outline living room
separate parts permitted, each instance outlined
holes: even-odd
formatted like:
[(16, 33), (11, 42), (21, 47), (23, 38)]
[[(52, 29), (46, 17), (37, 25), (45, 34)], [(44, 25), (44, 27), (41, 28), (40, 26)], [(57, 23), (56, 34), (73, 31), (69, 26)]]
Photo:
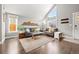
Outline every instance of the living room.
[[(67, 4), (4, 4), (2, 5), (3, 11), (3, 19), (2, 24), (3, 22), (2, 30), (3, 34), (2, 35), (3, 49), (2, 47), (3, 52), (1, 53), (19, 53), (21, 52), (16, 52), (19, 48), (22, 52), (23, 53), (43, 54), (51, 54), (66, 53), (70, 54), (71, 53), (79, 53), (78, 50), (79, 52), (79, 46), (78, 48), (79, 39), (78, 41), (79, 37), (78, 35), (79, 33), (78, 29), (79, 24), (78, 26), (78, 21), (73, 20), (79, 15), (77, 15), (79, 11), (79, 7), (78, 7), (79, 5), (77, 4), (69, 4), (71, 5)], [(74, 50), (74, 45), (76, 46)], [(65, 40), (66, 42), (62, 41)], [(20, 45), (21, 47), (17, 46)], [(18, 44), (16, 43), (19, 42)], [(18, 49), (16, 48), (19, 47)], [(45, 46), (46, 44), (46, 48)], [(47, 51), (46, 49), (47, 47)], [(63, 47), (63, 51), (62, 49)], [(77, 51), (76, 49), (77, 47)], [(42, 48), (39, 48), (40, 47)]]

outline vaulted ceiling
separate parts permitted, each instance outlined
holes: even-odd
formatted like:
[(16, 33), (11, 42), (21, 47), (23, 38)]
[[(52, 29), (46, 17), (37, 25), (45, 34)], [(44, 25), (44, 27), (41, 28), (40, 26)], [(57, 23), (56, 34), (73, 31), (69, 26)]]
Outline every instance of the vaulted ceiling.
[(47, 13), (48, 13), (51, 8), (52, 8), (53, 4), (5, 4), (4, 7), (6, 12), (7, 12), (19, 15), (24, 16), (31, 19), (38, 20), (42, 20)]

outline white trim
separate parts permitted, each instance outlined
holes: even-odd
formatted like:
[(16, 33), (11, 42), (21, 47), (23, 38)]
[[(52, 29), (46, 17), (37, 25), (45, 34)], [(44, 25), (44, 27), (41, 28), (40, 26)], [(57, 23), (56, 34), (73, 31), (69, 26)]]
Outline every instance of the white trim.
[(73, 28), (72, 32), (73, 36), (72, 35), (74, 41), (75, 38), (74, 36), (75, 36), (74, 34), (75, 30), (74, 26), (75, 26), (74, 20), (75, 18), (74, 17), (75, 13), (72, 13), (73, 15), (72, 19), (73, 17), (72, 21), (73, 20), (72, 26), (73, 24), (72, 30)]
[(3, 20), (3, 16), (4, 12), (3, 5), (2, 6), (2, 12), (1, 17), (2, 15), (1, 19), (2, 17), (1, 22), (1, 26), (2, 24), (1, 29), (2, 33), (1, 34), (1, 40), (2, 38), (1, 43), (2, 44), (3, 44), (5, 40), (5, 22)]

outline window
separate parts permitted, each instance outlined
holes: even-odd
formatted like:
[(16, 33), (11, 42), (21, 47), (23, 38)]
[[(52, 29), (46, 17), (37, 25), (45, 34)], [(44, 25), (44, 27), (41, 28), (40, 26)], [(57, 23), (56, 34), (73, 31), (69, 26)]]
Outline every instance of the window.
[(56, 6), (49, 12), (48, 17), (48, 18), (47, 22), (48, 26), (53, 27), (57, 27), (57, 7)]
[(8, 32), (17, 32), (17, 24), (18, 16), (11, 14), (9, 14), (7, 15), (8, 19)]

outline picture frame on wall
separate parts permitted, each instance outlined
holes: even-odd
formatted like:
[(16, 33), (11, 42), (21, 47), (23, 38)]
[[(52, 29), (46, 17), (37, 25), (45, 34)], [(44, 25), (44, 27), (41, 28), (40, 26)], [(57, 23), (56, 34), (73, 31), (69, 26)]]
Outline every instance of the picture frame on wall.
[(61, 24), (65, 24), (69, 23), (69, 18), (63, 18), (65, 19), (61, 19)]

